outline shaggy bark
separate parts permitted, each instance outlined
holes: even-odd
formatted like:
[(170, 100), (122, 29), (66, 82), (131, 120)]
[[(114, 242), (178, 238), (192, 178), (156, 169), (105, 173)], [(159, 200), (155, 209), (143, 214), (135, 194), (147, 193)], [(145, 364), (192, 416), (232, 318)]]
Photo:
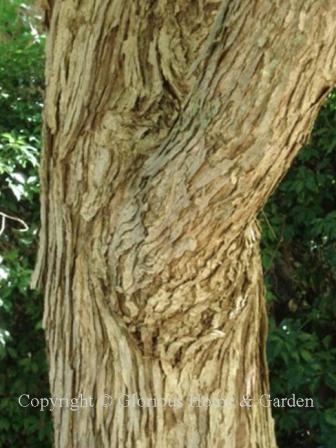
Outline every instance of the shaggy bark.
[[(54, 410), (55, 447), (276, 447), (270, 409), (258, 405), (257, 399), (268, 390), (265, 344), (267, 328), (256, 216), (308, 136), (318, 108), (335, 81), (336, 2), (324, 0), (271, 1), (267, 0), (200, 1), (170, 0), (56, 0), (48, 3), (49, 34), (46, 55), (46, 91), (44, 121), (44, 148), (41, 161), (42, 221), (39, 254), (32, 284), (43, 286), (45, 293), (44, 325), (49, 355), (51, 393), (58, 397), (92, 396), (101, 399), (105, 393), (117, 398), (133, 394), (142, 398), (183, 400), (182, 405), (123, 406), (116, 402), (105, 408), (99, 403), (74, 413), (64, 407)], [(235, 399), (234, 406), (191, 406), (190, 397)], [(239, 406), (244, 396), (254, 399), (252, 407)]]

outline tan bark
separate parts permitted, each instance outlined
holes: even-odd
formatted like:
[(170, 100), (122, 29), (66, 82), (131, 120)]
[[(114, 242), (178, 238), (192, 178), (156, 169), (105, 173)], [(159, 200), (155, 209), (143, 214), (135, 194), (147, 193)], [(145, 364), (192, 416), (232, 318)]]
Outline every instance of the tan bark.
[[(117, 403), (105, 409), (100, 405), (74, 412), (62, 407), (54, 411), (55, 447), (256, 447), (271, 448), (276, 446), (270, 410), (257, 404), (248, 409), (238, 405), (244, 396), (256, 399), (269, 390), (264, 349), (267, 330), (256, 216), (308, 136), (318, 108), (335, 81), (336, 2), (329, 0), (272, 1), (268, 0), (196, 1), (176, 0), (55, 0), (48, 10), (50, 28), (47, 48), (44, 147), (41, 170), (42, 196), (42, 224), (39, 253), (33, 284), (43, 285), (45, 292), (45, 326), (49, 358), (51, 393), (57, 397), (76, 397), (80, 393), (98, 398), (107, 393), (117, 399), (125, 394), (148, 398), (180, 398), (184, 406), (124, 407)], [(191, 407), (188, 400), (196, 395), (211, 399), (235, 397), (235, 406)]]

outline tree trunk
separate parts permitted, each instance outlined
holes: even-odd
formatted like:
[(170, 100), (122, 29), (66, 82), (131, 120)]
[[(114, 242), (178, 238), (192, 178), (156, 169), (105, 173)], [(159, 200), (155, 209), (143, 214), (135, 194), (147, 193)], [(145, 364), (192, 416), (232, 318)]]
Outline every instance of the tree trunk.
[[(320, 104), (335, 82), (336, 3), (332, 0), (298, 0), (285, 2), (265, 0), (200, 1), (170, 0), (55, 0), (47, 12), (50, 25), (47, 48), (43, 154), (41, 163), (42, 221), (39, 254), (32, 284), (43, 286), (45, 293), (44, 325), (49, 356), (51, 395), (58, 397), (94, 396), (93, 407), (83, 407), (77, 413), (58, 405), (54, 412), (55, 447), (172, 447), (271, 448), (276, 446), (270, 409), (259, 404), (260, 396), (268, 393), (268, 376), (265, 355), (267, 324), (256, 217), (308, 135)], [(103, 407), (104, 393), (114, 398)]]

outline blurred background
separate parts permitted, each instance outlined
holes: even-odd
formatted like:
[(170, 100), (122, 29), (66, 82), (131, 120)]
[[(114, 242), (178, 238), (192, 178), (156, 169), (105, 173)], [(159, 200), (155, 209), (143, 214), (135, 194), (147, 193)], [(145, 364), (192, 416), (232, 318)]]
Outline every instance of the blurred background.
[[(262, 249), (269, 315), (268, 355), (272, 395), (276, 397), (314, 397), (315, 408), (273, 408), (279, 448), (336, 448), (336, 179), (336, 92), (332, 92), (320, 112), (310, 141), (300, 153), (291, 169), (260, 215), (263, 232)], [(41, 295), (29, 289), (29, 284), (37, 249), (37, 235), (39, 223), (39, 191), (38, 168), (41, 143), (41, 115), (43, 96), (44, 36), (39, 15), (30, 2), (14, 0), (0, 0), (0, 448), (47, 448), (52, 446), (51, 413), (29, 408), (20, 408), (16, 397), (28, 391), (33, 397), (49, 396), (43, 332), (41, 326), (43, 303)]]

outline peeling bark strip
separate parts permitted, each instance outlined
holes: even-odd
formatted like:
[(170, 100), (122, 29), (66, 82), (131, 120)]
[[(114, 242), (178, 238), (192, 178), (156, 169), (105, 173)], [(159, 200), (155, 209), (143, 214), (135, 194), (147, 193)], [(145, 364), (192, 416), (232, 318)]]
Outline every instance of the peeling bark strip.
[[(43, 286), (45, 293), (44, 324), (49, 355), (51, 392), (56, 397), (136, 395), (143, 398), (180, 398), (202, 396), (210, 399), (248, 396), (256, 398), (269, 391), (264, 350), (267, 328), (256, 216), (308, 136), (320, 104), (336, 80), (336, 2), (332, 0), (233, 0), (229, 1), (143, 0), (57, 0), (47, 3), (50, 26), (47, 49), (44, 142), (41, 169), (42, 197), (42, 224), (39, 253), (32, 284)], [(170, 447), (271, 448), (276, 446), (269, 408), (217, 407), (95, 407), (74, 412), (61, 407), (54, 411), (55, 447)]]

